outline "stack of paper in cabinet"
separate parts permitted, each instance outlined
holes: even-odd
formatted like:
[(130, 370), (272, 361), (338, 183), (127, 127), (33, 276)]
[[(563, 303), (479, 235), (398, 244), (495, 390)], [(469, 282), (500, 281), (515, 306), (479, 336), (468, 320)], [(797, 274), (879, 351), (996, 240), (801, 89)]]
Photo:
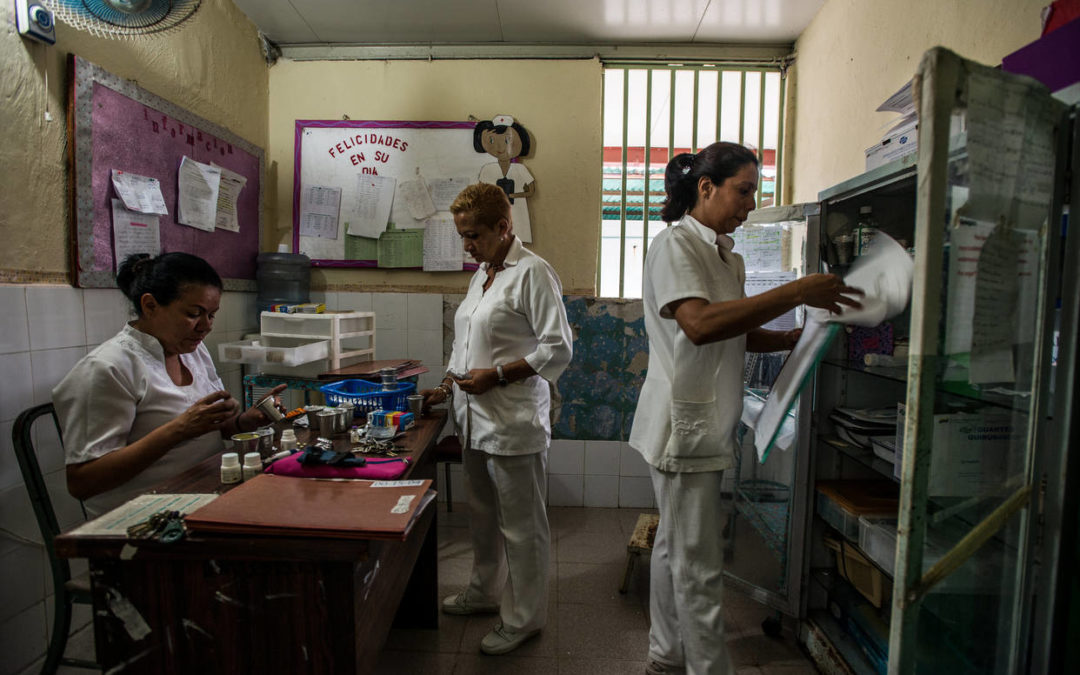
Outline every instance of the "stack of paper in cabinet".
[(430, 490), (431, 480), (376, 481), (308, 479), (262, 474), (233, 489), (186, 517), (186, 527), (195, 532), (206, 532), (369, 539), (390, 539), (405, 540), (415, 520), (436, 494)]

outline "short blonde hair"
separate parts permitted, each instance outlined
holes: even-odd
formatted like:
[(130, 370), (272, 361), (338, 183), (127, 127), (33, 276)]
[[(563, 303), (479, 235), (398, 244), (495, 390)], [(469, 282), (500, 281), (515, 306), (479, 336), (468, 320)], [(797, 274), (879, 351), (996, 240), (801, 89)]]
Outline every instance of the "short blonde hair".
[(465, 187), (455, 199), (451, 205), (450, 210), (452, 214), (471, 213), (477, 222), (493, 229), (500, 218), (506, 218), (509, 222), (511, 207), (509, 200), (502, 188), (490, 183), (478, 183)]

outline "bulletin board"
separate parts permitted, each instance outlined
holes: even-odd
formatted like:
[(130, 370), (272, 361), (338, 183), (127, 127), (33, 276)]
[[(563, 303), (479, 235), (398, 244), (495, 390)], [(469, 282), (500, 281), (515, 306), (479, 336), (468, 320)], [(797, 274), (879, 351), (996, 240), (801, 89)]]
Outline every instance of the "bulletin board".
[[(72, 249), (77, 286), (94, 288), (115, 287), (115, 261), (112, 230), (112, 200), (116, 195), (111, 178), (113, 168), (159, 180), (169, 214), (159, 216), (161, 252), (188, 252), (206, 259), (222, 277), (226, 290), (255, 290), (255, 270), (262, 226), (262, 190), (265, 167), (264, 151), (234, 134), (83, 59), (74, 56), (72, 68), (71, 143), (74, 171), (73, 197), (75, 218)], [(208, 232), (177, 223), (177, 178), (179, 165), (185, 156), (202, 163), (213, 163), (237, 173), (247, 180), (236, 202), (239, 232), (219, 229)]]
[[(413, 242), (422, 237), (428, 220), (415, 218), (401, 192), (404, 185), (422, 179), (427, 186), (453, 185), (459, 188), (477, 181), (481, 167), (494, 161), (489, 154), (476, 152), (473, 146), (474, 122), (321, 120), (296, 120), (295, 125), (293, 223), (293, 250), (310, 256), (313, 266), (338, 267), (401, 267), (415, 269), (420, 265), (387, 265), (380, 247), (408, 232), (415, 236)], [(362, 179), (373, 176), (394, 178), (396, 190), (385, 231), (377, 237), (348, 234), (368, 196), (363, 193)], [(311, 229), (302, 226), (303, 195), (314, 189), (331, 189), (339, 200), (336, 228), (319, 236), (310, 236)], [(462, 251), (463, 266), (457, 269), (473, 270), (477, 267)], [(449, 215), (447, 203), (435, 204), (442, 207), (436, 216), (445, 220)]]

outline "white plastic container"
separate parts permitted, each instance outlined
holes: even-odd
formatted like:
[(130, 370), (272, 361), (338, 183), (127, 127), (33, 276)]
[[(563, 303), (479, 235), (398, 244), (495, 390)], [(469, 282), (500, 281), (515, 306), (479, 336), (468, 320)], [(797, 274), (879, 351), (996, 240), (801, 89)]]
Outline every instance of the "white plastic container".
[(258, 339), (224, 343), (219, 345), (219, 362), (242, 363), (287, 367), (293, 367), (326, 359), (329, 354), (329, 343), (325, 340), (319, 340), (262, 336)]

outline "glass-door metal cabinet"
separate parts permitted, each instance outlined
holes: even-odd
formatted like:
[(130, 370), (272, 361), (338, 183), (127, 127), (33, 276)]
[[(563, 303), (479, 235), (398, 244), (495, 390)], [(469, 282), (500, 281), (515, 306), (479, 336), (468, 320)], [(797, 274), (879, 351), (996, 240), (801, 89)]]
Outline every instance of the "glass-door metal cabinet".
[[(808, 460), (797, 442), (809, 419), (797, 408), (788, 416), (781, 435), (764, 462), (755, 449), (754, 428), (763, 403), (787, 353), (747, 354), (744, 375), (744, 406), (735, 468), (725, 474), (730, 502), (723, 521), (725, 544), (725, 576), (729, 584), (783, 614), (797, 618), (801, 604), (801, 583), (808, 482)], [(818, 207), (817, 203), (770, 207), (752, 211), (747, 221), (732, 235), (746, 265), (746, 295), (755, 295), (803, 276), (806, 271), (807, 236), (818, 231)], [(764, 326), (769, 329), (786, 330), (802, 324), (801, 311), (793, 310)], [(771, 617), (762, 624), (763, 631), (772, 634), (780, 630), (779, 617)]]
[[(1055, 334), (1076, 341), (1076, 304), (1062, 289), (1076, 289), (1076, 244), (1062, 234), (1061, 215), (1071, 138), (1068, 109), (1035, 81), (970, 62), (942, 48), (927, 51), (912, 86), (919, 106), (919, 148), (915, 165), (894, 164), (822, 193), (820, 252), (842, 268), (847, 257), (845, 232), (869, 205), (880, 229), (913, 249), (915, 271), (910, 308), (873, 336), (849, 334), (837, 341), (816, 374), (810, 432), (806, 435), (815, 488), (805, 554), (805, 618), (801, 635), (815, 657), (857, 672), (1046, 673), (1045, 635), (1058, 571), (1053, 569), (1061, 500), (1056, 481), (1066, 458), (1075, 348), (1054, 352)], [(894, 351), (869, 358), (860, 351), (876, 338)], [(872, 514), (873, 503), (893, 505)]]

